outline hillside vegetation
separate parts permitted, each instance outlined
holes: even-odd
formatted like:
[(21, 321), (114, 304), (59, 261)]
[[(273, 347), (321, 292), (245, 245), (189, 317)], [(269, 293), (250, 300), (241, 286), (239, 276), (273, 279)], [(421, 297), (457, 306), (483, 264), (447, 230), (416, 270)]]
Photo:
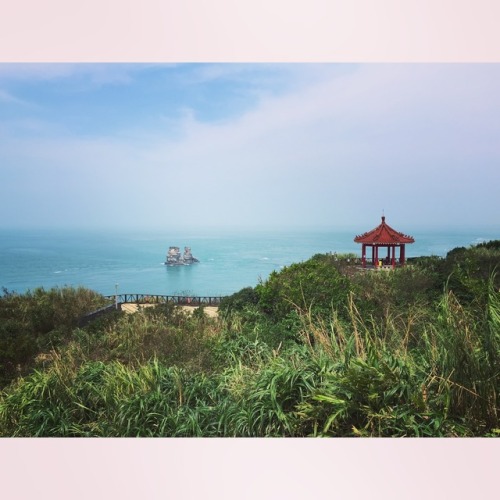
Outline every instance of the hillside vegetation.
[(200, 307), (191, 315), (170, 304), (126, 314), (118, 311), (80, 328), (77, 319), (104, 304), (104, 298), (86, 289), (37, 290), (21, 295), (5, 291), (0, 302), (0, 436), (289, 436), (500, 436), (500, 281), (497, 269), (500, 262), (500, 240), (484, 244), (452, 250), (445, 258), (427, 257), (412, 260), (407, 267), (390, 271), (362, 272), (343, 256), (319, 255), (271, 274), (267, 280), (224, 299), (217, 318), (209, 318)]

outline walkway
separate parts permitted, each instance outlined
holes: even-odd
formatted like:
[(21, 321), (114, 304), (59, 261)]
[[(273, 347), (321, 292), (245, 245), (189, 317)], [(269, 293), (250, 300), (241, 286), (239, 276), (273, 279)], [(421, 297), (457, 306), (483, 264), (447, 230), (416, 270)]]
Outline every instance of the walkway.
[[(130, 303), (126, 303), (121, 305), (121, 310), (127, 313), (131, 314), (136, 312), (141, 309), (149, 307), (153, 307), (157, 304), (142, 304)], [(211, 306), (203, 307), (204, 314), (215, 319), (218, 315), (218, 307)], [(179, 306), (184, 310), (191, 313), (199, 306)]]

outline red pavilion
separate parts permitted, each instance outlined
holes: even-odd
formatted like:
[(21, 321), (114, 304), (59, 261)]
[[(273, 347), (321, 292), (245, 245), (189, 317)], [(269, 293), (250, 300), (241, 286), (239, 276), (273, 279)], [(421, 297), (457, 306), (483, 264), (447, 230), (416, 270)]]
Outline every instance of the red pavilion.
[[(374, 266), (381, 265), (392, 265), (393, 268), (398, 264), (405, 265), (405, 244), (409, 244), (414, 242), (414, 238), (399, 232), (390, 227), (385, 221), (385, 216), (382, 216), (382, 220), (381, 224), (372, 230), (355, 237), (354, 242), (362, 244), (362, 266), (366, 268), (366, 251), (367, 247), (371, 247), (372, 251), (371, 261)], [(387, 255), (384, 257), (381, 252), (382, 248), (387, 248)], [(396, 247), (399, 247), (399, 261), (396, 260)]]

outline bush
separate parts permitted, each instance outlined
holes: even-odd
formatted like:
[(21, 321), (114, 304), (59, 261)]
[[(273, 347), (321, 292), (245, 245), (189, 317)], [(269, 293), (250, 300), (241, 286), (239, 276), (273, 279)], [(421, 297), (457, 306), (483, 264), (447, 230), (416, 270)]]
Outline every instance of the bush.
[(67, 287), (51, 289), (47, 291), (42, 288), (38, 288), (21, 295), (5, 290), (0, 298), (0, 387), (6, 384), (15, 377), (27, 372), (32, 367), (35, 356), (39, 353), (69, 340), (73, 329), (83, 315), (99, 308), (105, 303), (105, 299), (100, 295), (92, 291), (82, 288), (72, 288)]
[(476, 302), (480, 302), (483, 307), (486, 303), (488, 294), (488, 279), (493, 275), (494, 286), (498, 289), (500, 286), (500, 274), (496, 272), (499, 268), (500, 264), (500, 240), (495, 240), (471, 247), (467, 249), (460, 248), (449, 252), (446, 259), (445, 270), (447, 274), (444, 278), (447, 279), (447, 287), (462, 301), (469, 304)]
[(340, 273), (327, 256), (318, 255), (305, 262), (291, 265), (278, 272), (274, 271), (266, 281), (257, 285), (256, 290), (259, 298), (258, 307), (276, 321), (284, 320), (294, 310), (307, 311), (311, 310), (314, 314), (329, 315), (334, 309), (344, 314), (351, 287), (349, 279)]
[(219, 306), (219, 314), (227, 315), (233, 312), (242, 312), (245, 308), (250, 307), (257, 305), (259, 300), (259, 296), (255, 289), (250, 287), (246, 287), (230, 296), (223, 298)]

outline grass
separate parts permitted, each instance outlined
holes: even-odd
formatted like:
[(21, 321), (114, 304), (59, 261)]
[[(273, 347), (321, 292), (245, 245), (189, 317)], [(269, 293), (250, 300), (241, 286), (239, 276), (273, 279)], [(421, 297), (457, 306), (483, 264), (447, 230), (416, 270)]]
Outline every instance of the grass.
[[(499, 413), (500, 367), (500, 294), (494, 273), (484, 283), (477, 300), (467, 301), (463, 286), (458, 296), (450, 286), (436, 296), (435, 286), (427, 299), (423, 296), (424, 282), (418, 293), (408, 292), (400, 302), (387, 302), (383, 308), (367, 308), (367, 294), (371, 293), (369, 281), (361, 291), (354, 286), (345, 292), (345, 310), (307, 307), (307, 297), (289, 314), (276, 319), (259, 309), (253, 294), (246, 306), (242, 297), (237, 308), (215, 319), (206, 317), (201, 309), (191, 316), (168, 304), (129, 315), (115, 315), (85, 328), (73, 328), (64, 342), (39, 352), (37, 370), (18, 377), (0, 393), (0, 436), (39, 436), (302, 437), (346, 437), (391, 436), (411, 437), (500, 436)], [(394, 296), (393, 286), (406, 286), (409, 272), (400, 276), (374, 275), (373, 289)]]

